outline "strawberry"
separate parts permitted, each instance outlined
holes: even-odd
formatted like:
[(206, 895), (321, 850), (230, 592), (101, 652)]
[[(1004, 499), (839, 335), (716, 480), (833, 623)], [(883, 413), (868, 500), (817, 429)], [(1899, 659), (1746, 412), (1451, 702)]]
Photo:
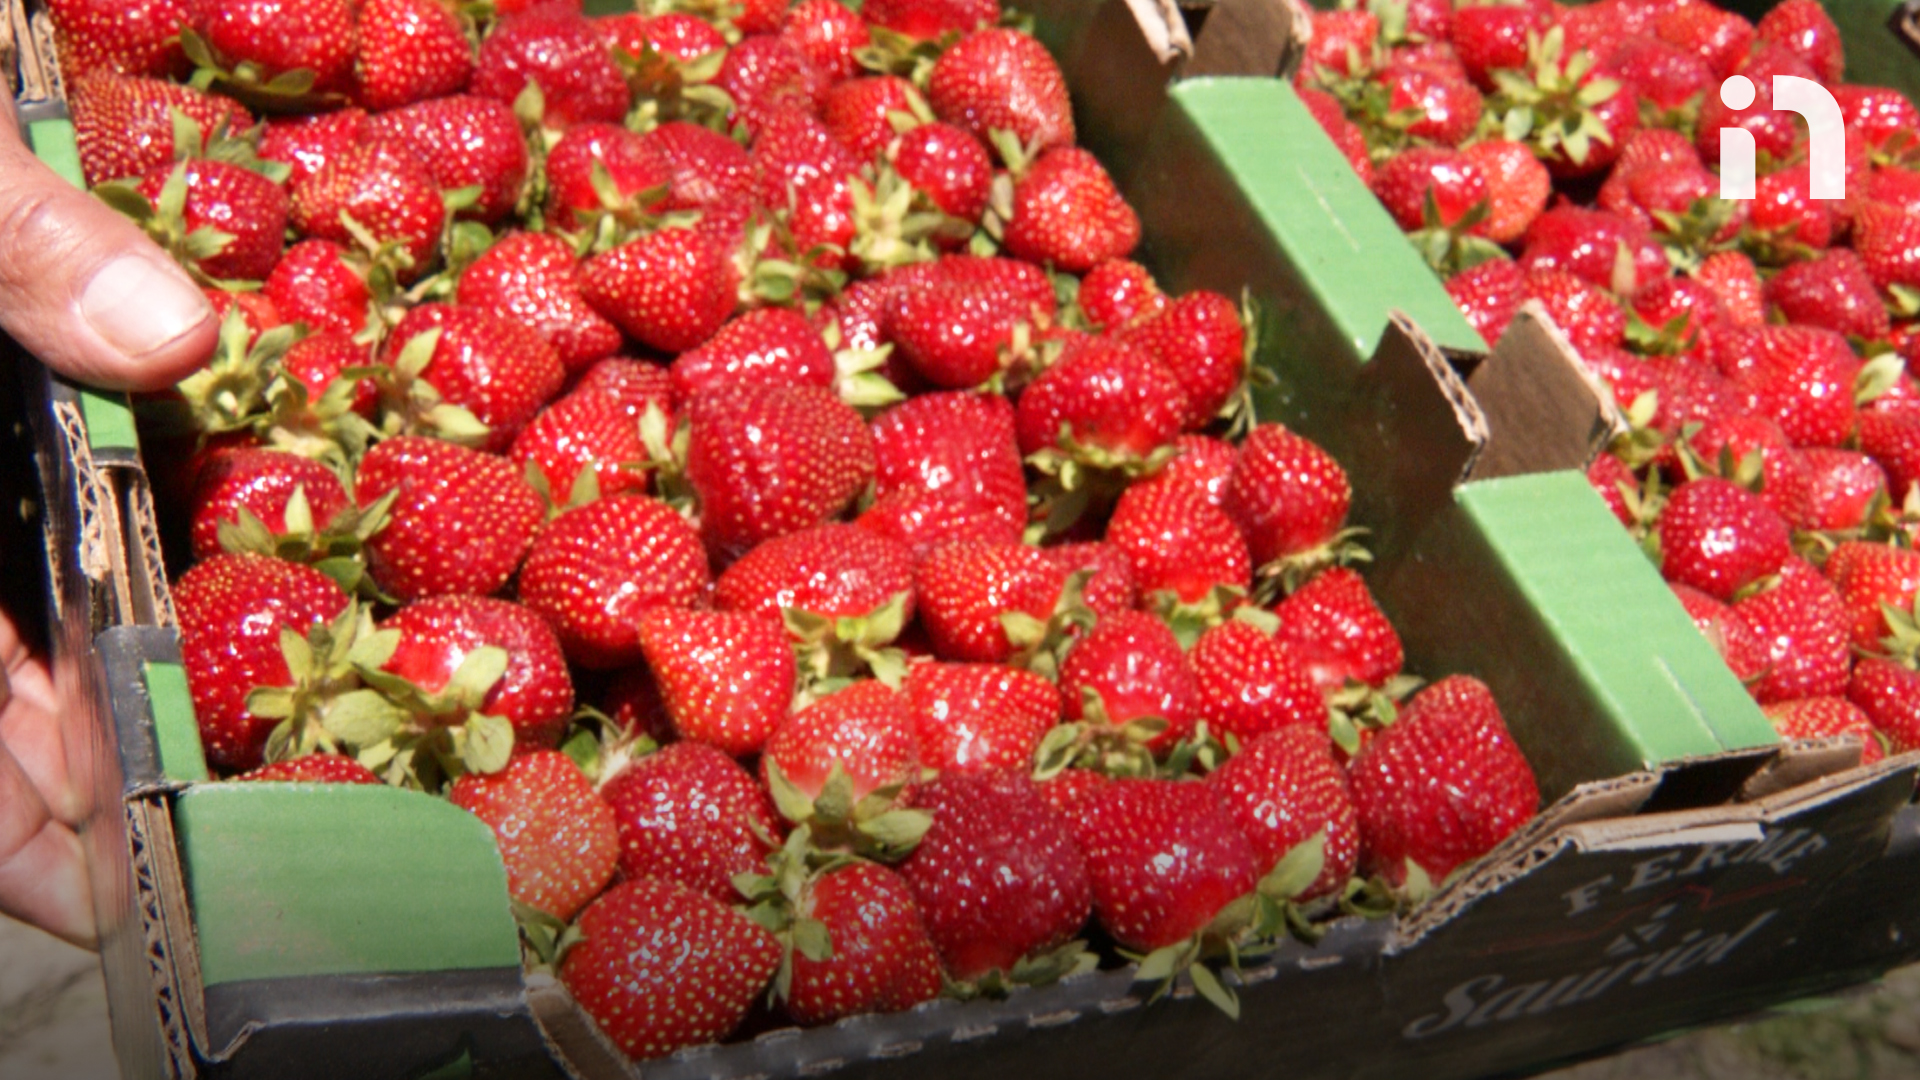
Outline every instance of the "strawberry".
[(1759, 455), (1761, 484), (1757, 493), (1762, 501), (1790, 525), (1806, 515), (1810, 478), (1804, 454), (1795, 450), (1779, 425), (1762, 416), (1750, 414), (1709, 419), (1686, 437), (1686, 443), (1706, 472), (1718, 474), (1737, 483), (1747, 480), (1750, 458)]
[(985, 146), (971, 134), (948, 123), (924, 123), (902, 134), (892, 153), (892, 165), (916, 190), (924, 192), (937, 208), (947, 214), (970, 223), (979, 224), (988, 203), (993, 176), (992, 163)]
[(769, 848), (765, 838), (779, 838), (778, 821), (766, 796), (745, 769), (719, 749), (702, 742), (675, 743), (631, 762), (603, 783), (599, 793), (613, 813), (618, 834), (620, 871), (623, 877), (666, 879), (722, 902), (736, 902), (739, 896), (732, 884), (733, 875), (758, 870)]
[(1727, 480), (1708, 476), (1679, 485), (1672, 493), (1658, 521), (1661, 574), (1670, 581), (1692, 586), (1724, 601), (1731, 600), (1735, 592), (1779, 570), (1792, 554), (1785, 520), (1753, 494)]
[(1007, 130), (1029, 153), (1038, 154), (1051, 147), (1073, 144), (1076, 135), (1064, 77), (1053, 59), (1037, 40), (1014, 29), (994, 28), (971, 33), (943, 53), (928, 75), (927, 100), (936, 115), (986, 141), (995, 130)]
[(996, 970), (1010, 974), (1022, 959), (1037, 958), (1067, 944), (1088, 920), (1092, 905), (1091, 879), (1068, 817), (1048, 804), (1022, 770), (995, 769), (942, 776), (921, 790), (915, 803), (933, 813), (935, 822), (899, 871), (911, 888), (948, 974), (958, 981), (974, 980)]
[(1835, 80), (1829, 80), (1829, 90), (1841, 108), (1846, 127), (1859, 130), (1871, 146), (1878, 148), (1885, 146), (1895, 135), (1920, 128), (1920, 111), (1904, 93), (1890, 88), (1840, 84)]
[(610, 396), (591, 393), (577, 393), (560, 398), (537, 414), (515, 437), (507, 456), (525, 470), (531, 463), (548, 498), (557, 505), (569, 505), (582, 470), (591, 469), (598, 496), (647, 492), (648, 475), (634, 467), (650, 458), (635, 419)]
[[(1748, 56), (1744, 47), (1733, 71), (1715, 71), (1718, 78), (1740, 73), (1749, 78), (1756, 90), (1755, 101), (1746, 109), (1737, 111), (1728, 108), (1718, 94), (1709, 93), (1702, 103), (1697, 121), (1696, 146), (1704, 162), (1712, 167), (1720, 162), (1720, 128), (1741, 127), (1752, 133), (1756, 150), (1783, 162), (1791, 157), (1804, 129), (1792, 113), (1775, 110), (1772, 103), (1772, 80), (1777, 75), (1815, 79), (1813, 71), (1797, 57), (1775, 46), (1763, 45)], [(1714, 12), (1710, 5), (1693, 5), (1705, 11)]]
[(1655, 32), (1662, 39), (1696, 54), (1718, 75), (1723, 77), (1731, 72), (1738, 61), (1746, 56), (1754, 38), (1754, 28), (1744, 17), (1706, 4), (1686, 4), (1677, 6), (1658, 17), (1654, 25)]
[[(399, 644), (383, 668), (431, 695), (446, 691), (469, 653), (486, 645), (506, 651), (506, 669), (477, 705), (478, 711), (508, 720), (514, 728), (516, 750), (555, 746), (573, 708), (574, 690), (559, 643), (545, 621), (530, 609), (509, 601), (475, 596), (439, 596), (408, 604), (382, 623), (380, 628), (399, 631)], [(447, 723), (464, 722), (464, 714), (440, 718)]]
[(1484, 89), (1491, 90), (1495, 85), (1491, 73), (1497, 70), (1523, 68), (1527, 62), (1529, 33), (1545, 33), (1546, 27), (1539, 11), (1527, 5), (1462, 8), (1455, 10), (1449, 37), (1461, 62), (1474, 82)]
[(221, 526), (239, 523), (243, 512), (259, 520), (273, 537), (286, 536), (298, 523), (288, 522), (288, 504), (297, 491), (308, 505), (306, 528), (326, 527), (348, 504), (347, 495), (336, 474), (319, 462), (294, 454), (264, 449), (242, 448), (216, 452), (196, 474), (192, 499), (191, 543), (195, 560), (205, 560), (222, 552)]
[[(1059, 692), (1045, 679), (1028, 671), (1004, 665), (931, 662), (911, 665), (902, 688), (915, 719), (915, 734), (923, 765), (947, 773), (970, 773), (1027, 768), (1043, 736), (1059, 722), (1063, 710)], [(942, 821), (936, 811), (936, 827)]]
[(1775, 44), (1798, 56), (1814, 70), (1822, 83), (1834, 83), (1840, 81), (1845, 65), (1843, 41), (1838, 29), (1817, 0), (1785, 0), (1765, 13), (1753, 30), (1756, 40)]
[(1126, 553), (1131, 560), (1140, 594), (1148, 599), (1165, 590), (1179, 603), (1198, 604), (1217, 586), (1245, 590), (1251, 586), (1252, 564), (1246, 540), (1227, 513), (1194, 494), (1178, 488), (1143, 485), (1129, 488), (1116, 503), (1106, 534), (1106, 540)]
[(1860, 764), (1867, 765), (1882, 760), (1885, 752), (1866, 713), (1843, 697), (1816, 697), (1768, 704), (1762, 709), (1783, 739), (1809, 739), (1848, 735), (1855, 736), (1862, 744)]
[(1400, 672), (1404, 656), (1399, 637), (1372, 597), (1362, 577), (1346, 567), (1333, 567), (1320, 572), (1273, 609), (1281, 622), (1276, 637), (1289, 645), (1322, 692), (1333, 692), (1353, 680), (1378, 688)]
[(1137, 483), (1144, 485), (1177, 488), (1196, 496), (1215, 506), (1222, 506), (1226, 486), (1238, 451), (1231, 443), (1209, 436), (1189, 433), (1176, 437), (1171, 444), (1177, 453), (1150, 476)]
[(755, 754), (787, 715), (796, 680), (794, 657), (782, 625), (767, 615), (694, 611), (659, 606), (644, 614), (639, 627), (639, 644), (655, 677), (674, 729), (681, 738), (707, 743), (735, 755)]
[(735, 310), (737, 273), (721, 250), (703, 234), (682, 228), (664, 228), (589, 259), (581, 270), (581, 286), (587, 301), (602, 315), (648, 347), (675, 354), (692, 348), (710, 338)]
[(369, 129), (375, 137), (392, 138), (412, 149), (440, 189), (451, 190), (478, 187), (480, 192), (473, 204), (458, 211), (456, 216), (488, 223), (498, 222), (514, 210), (530, 168), (525, 140), (510, 106), (485, 97), (462, 94), (426, 100), (371, 117)]
[(1801, 518), (1789, 523), (1799, 528), (1824, 531), (1842, 531), (1862, 528), (1866, 523), (1876, 499), (1883, 497), (1888, 490), (1887, 473), (1870, 457), (1858, 452), (1825, 448), (1812, 448), (1801, 452), (1807, 468), (1807, 492)]
[(1859, 443), (1861, 450), (1868, 454), (1884, 469), (1888, 484), (1888, 493), (1893, 503), (1900, 504), (1906, 499), (1915, 481), (1920, 479), (1920, 414), (1911, 410), (1871, 409), (1861, 411), (1859, 423)]
[(311, 73), (311, 83), (304, 93), (323, 96), (345, 94), (352, 86), (355, 59), (354, 6), (346, 0), (187, 0), (188, 24), (203, 42), (215, 64), (228, 71), (239, 71), (243, 81), (266, 86), (278, 77), (300, 71)]
[[(452, 593), (489, 594), (500, 588), (519, 566), (543, 514), (539, 498), (507, 461), (446, 442), (415, 436), (404, 436), (380, 442), (359, 462), (354, 495), (363, 509), (391, 491), (399, 493), (390, 510), (390, 523), (367, 543), (368, 570), (385, 591), (404, 600)], [(455, 559), (450, 541), (460, 552)]]
[[(1128, 259), (1109, 259), (1093, 266), (1081, 280), (1076, 302), (1093, 326), (1109, 332), (1124, 331), (1165, 311), (1168, 301), (1145, 267)], [(1201, 292), (1194, 295), (1206, 296), (1211, 294)]]
[(1845, 684), (1845, 697), (1867, 715), (1875, 731), (1885, 739), (1887, 753), (1903, 754), (1920, 748), (1920, 674), (1894, 661), (1868, 657), (1860, 660)]
[(378, 776), (354, 759), (343, 755), (320, 753), (266, 764), (231, 778), (235, 782), (286, 782), (309, 783), (377, 784), (384, 783)]
[(906, 79), (891, 75), (874, 75), (848, 79), (833, 86), (824, 97), (820, 116), (828, 133), (861, 161), (870, 162), (879, 157), (900, 133), (895, 130), (889, 118), (891, 114), (924, 114), (924, 103), (916, 89)]
[(1527, 299), (1540, 301), (1549, 317), (1566, 335), (1575, 348), (1582, 351), (1620, 345), (1625, 338), (1626, 318), (1619, 304), (1603, 289), (1567, 271), (1558, 269), (1534, 269), (1525, 273), (1523, 288)]
[(1916, 592), (1920, 590), (1920, 552), (1876, 543), (1849, 541), (1841, 544), (1829, 555), (1827, 572), (1849, 614), (1850, 640), (1855, 650), (1864, 653), (1884, 652), (1883, 640), (1892, 632), (1882, 607), (1911, 613)]
[[(639, 223), (644, 215), (658, 212), (672, 181), (672, 167), (654, 145), (621, 125), (602, 122), (582, 122), (569, 127), (546, 154), (547, 220), (563, 229), (574, 229), (604, 212), (626, 224)], [(603, 185), (611, 185), (603, 197)]]
[(543, 527), (534, 541), (519, 579), (520, 600), (546, 617), (553, 626), (571, 663), (590, 668), (610, 670), (643, 658), (637, 632), (646, 611), (657, 606), (692, 607), (706, 598), (712, 579), (695, 530), (666, 504), (643, 496), (618, 496), (597, 500), (566, 511)]
[(1246, 372), (1246, 332), (1239, 309), (1225, 295), (1198, 289), (1169, 302), (1161, 313), (1145, 320), (1124, 334), (1122, 339), (1154, 357), (1178, 381), (1187, 403), (1183, 426), (1190, 431), (1204, 428), (1228, 405)]
[(903, 695), (875, 679), (859, 680), (822, 698), (786, 718), (764, 745), (760, 767), (762, 781), (772, 787), (775, 769), (790, 787), (809, 799), (819, 799), (835, 773), (843, 774), (850, 783), (848, 807), (874, 794), (909, 796), (919, 773), (913, 716)]
[(481, 447), (496, 452), (505, 450), (547, 401), (557, 393), (567, 374), (555, 349), (530, 329), (482, 310), (432, 302), (415, 306), (395, 325), (386, 342), (387, 363), (397, 366), (400, 355), (426, 333), (437, 331), (429, 359), (418, 376), (431, 384), (447, 402), (464, 408), (489, 429)]
[(1188, 657), (1196, 677), (1200, 717), (1207, 723), (1210, 734), (1235, 737), (1245, 744), (1266, 733), (1286, 727), (1308, 727), (1324, 732), (1329, 714), (1320, 689), (1292, 647), (1245, 622), (1231, 619), (1201, 633)]
[(759, 200), (767, 207), (780, 208), (789, 206), (796, 194), (820, 179), (841, 179), (860, 170), (864, 163), (847, 147), (838, 142), (830, 130), (813, 112), (794, 109), (778, 112), (767, 118), (754, 135), (752, 158), (757, 174), (756, 189)]
[(1448, 294), (1473, 328), (1490, 344), (1497, 343), (1526, 297), (1524, 273), (1514, 261), (1506, 259), (1492, 259), (1451, 275), (1444, 284)]
[(667, 161), (672, 174), (670, 192), (664, 207), (671, 209), (695, 209), (728, 202), (737, 202), (751, 198), (753, 190), (752, 160), (745, 149), (726, 136), (684, 121), (669, 121), (646, 133), (642, 139)]
[(357, 57), (353, 95), (360, 107), (375, 111), (393, 109), (464, 91), (474, 68), (474, 52), (458, 16), (435, 0), (362, 0), (356, 25)]
[(289, 189), (302, 183), (317, 169), (367, 136), (369, 116), (365, 110), (350, 105), (331, 112), (271, 117), (262, 126), (257, 153), (262, 160), (288, 165), (289, 173), (285, 182)]
[(854, 52), (869, 45), (870, 35), (862, 14), (856, 13), (835, 0), (805, 0), (787, 11), (779, 35), (803, 55), (815, 70), (831, 84), (851, 78), (861, 68)]
[[(1395, 154), (1379, 167), (1372, 180), (1372, 190), (1404, 230), (1415, 231), (1427, 226), (1454, 227), (1468, 214), (1491, 197), (1488, 179), (1480, 164), (1459, 151), (1437, 147), (1415, 147)], [(1429, 202), (1434, 209), (1434, 220), (1428, 221)], [(1467, 231), (1482, 228), (1476, 224)]]
[(281, 721), (279, 717), (257, 715), (248, 706), (248, 696), (255, 688), (292, 686), (295, 678), (280, 647), (283, 628), (304, 635), (313, 623), (334, 620), (349, 602), (335, 581), (313, 569), (262, 555), (215, 555), (195, 565), (174, 583), (172, 591), (181, 634), (181, 657), (208, 761), (221, 769), (244, 770), (259, 766), (268, 736)]
[(503, 770), (491, 774), (469, 773), (456, 780), (449, 793), (450, 801), (480, 818), (492, 829), (506, 867), (510, 899), (567, 922), (603, 890), (613, 876), (620, 850), (613, 812), (570, 758), (556, 751), (540, 750), (516, 756)]
[(54, 41), (64, 81), (70, 87), (96, 71), (125, 75), (162, 77), (180, 73), (185, 59), (178, 40), (181, 27), (187, 18), (187, 0), (157, 0), (129, 5), (121, 0), (50, 0), (45, 9), (52, 20)]
[(1487, 139), (1465, 146), (1461, 152), (1486, 177), (1489, 214), (1481, 232), (1494, 243), (1509, 244), (1521, 239), (1545, 208), (1551, 189), (1551, 176), (1525, 144), (1503, 139)]
[(1380, 31), (1379, 17), (1369, 10), (1310, 10), (1311, 29), (1302, 66), (1303, 73), (1318, 73), (1322, 70), (1335, 75), (1359, 75), (1367, 71)]
[(791, 953), (791, 978), (783, 1002), (787, 1014), (802, 1025), (826, 1024), (850, 1015), (904, 1010), (938, 995), (943, 985), (938, 956), (910, 886), (895, 872), (872, 862), (855, 862), (820, 873), (804, 886), (794, 913), (798, 920), (819, 926), (830, 945), (827, 955), (816, 958), (800, 947)]
[(1758, 326), (1765, 321), (1762, 283), (1751, 259), (1740, 251), (1725, 251), (1709, 256), (1694, 272), (1694, 277), (1708, 285), (1720, 299), (1730, 321), (1737, 326)]
[(1397, 885), (1404, 881), (1411, 865), (1417, 865), (1436, 883), (1462, 864), (1480, 856), (1533, 817), (1541, 796), (1528, 762), (1515, 745), (1490, 691), (1475, 678), (1455, 675), (1426, 687), (1405, 705), (1396, 721), (1369, 740), (1352, 762), (1349, 775), (1367, 866)]
[(667, 369), (659, 364), (622, 357), (614, 356), (600, 359), (580, 375), (574, 385), (574, 393), (601, 395), (616, 403), (631, 417), (639, 420), (650, 407), (658, 408), (665, 416), (671, 428), (673, 414), (670, 376)]
[(1629, 302), (1634, 314), (1652, 330), (1651, 340), (1634, 339), (1636, 347), (1649, 354), (1670, 355), (1689, 361), (1710, 360), (1716, 336), (1729, 324), (1717, 294), (1697, 279), (1678, 277), (1657, 278), (1634, 293)]
[(1868, 203), (1854, 214), (1854, 247), (1875, 283), (1884, 289), (1895, 287), (1920, 287), (1920, 215), (1886, 203)]
[(1082, 588), (1081, 602), (1097, 616), (1103, 617), (1127, 611), (1135, 607), (1139, 598), (1130, 557), (1114, 544), (1098, 541), (1056, 545), (1046, 549), (1054, 560), (1071, 574), (1082, 570), (1090, 574)]
[(1103, 928), (1124, 948), (1147, 952), (1186, 940), (1207, 926), (1224, 905), (1252, 891), (1258, 878), (1254, 852), (1211, 784), (1154, 779), (1118, 779), (1083, 796), (1070, 818), (1090, 876), (1095, 914)]
[(915, 591), (921, 618), (937, 654), (944, 659), (985, 663), (1005, 662), (1017, 651), (1000, 619), (1003, 613), (1019, 612), (1044, 623), (1051, 617), (1066, 580), (1066, 572), (1044, 551), (1019, 544), (993, 544), (974, 541), (960, 541), (933, 547), (915, 570)]
[(700, 498), (703, 534), (712, 551), (734, 559), (758, 543), (826, 521), (841, 512), (870, 481), (875, 467), (871, 435), (857, 413), (826, 389), (806, 386), (728, 388), (698, 395), (687, 405), (691, 430), (685, 472)]
[(674, 393), (679, 400), (688, 400), (705, 391), (716, 390), (741, 381), (768, 386), (808, 386), (831, 388), (835, 380), (835, 360), (822, 339), (802, 315), (790, 308), (769, 307), (751, 310), (726, 323), (705, 343), (680, 355), (671, 365)]
[(1424, 144), (1458, 146), (1473, 133), (1481, 118), (1484, 107), (1483, 99), (1462, 71), (1457, 73), (1438, 70), (1431, 67), (1395, 59), (1373, 77), (1388, 89), (1388, 115), (1400, 114), (1409, 117), (1403, 128), (1399, 122), (1388, 121), (1395, 129)]
[[(331, 418), (327, 414), (330, 407), (323, 397), (348, 368), (367, 366), (369, 349), (342, 333), (322, 331), (310, 334), (290, 347), (280, 363), (283, 372), (301, 384), (308, 398), (308, 412), (325, 426)], [(371, 419), (377, 409), (379, 394), (375, 379), (367, 376), (352, 380), (353, 389), (341, 405), (361, 417)]]
[(551, 5), (500, 19), (481, 44), (469, 86), (470, 92), (511, 105), (531, 85), (537, 87), (544, 103), (543, 125), (560, 130), (581, 122), (622, 123), (630, 103), (627, 83), (585, 16)]
[(1736, 390), (1748, 395), (1750, 410), (1775, 420), (1795, 446), (1840, 446), (1853, 435), (1859, 416), (1852, 396), (1861, 365), (1844, 338), (1831, 331), (1805, 326), (1768, 326), (1722, 333), (1714, 339), (1715, 364)]
[(357, 143), (315, 170), (304, 182), (291, 189), (291, 224), (303, 235), (352, 245), (360, 242), (342, 218), (349, 218), (375, 241), (395, 246), (404, 281), (425, 272), (439, 242), (446, 212), (437, 183), (413, 151), (395, 139), (373, 139)]
[(1014, 179), (1011, 216), (1005, 226), (1004, 242), (1008, 253), (1027, 261), (1052, 265), (1071, 272), (1084, 272), (1102, 260), (1127, 256), (1140, 241), (1140, 222), (1132, 209), (1123, 199), (1105, 169), (1089, 151), (1073, 146), (1054, 146), (1043, 153)]
[(1712, 68), (1695, 53), (1655, 37), (1633, 36), (1625, 38), (1606, 55), (1599, 69), (1603, 76), (1625, 82), (1642, 100), (1663, 111), (1681, 110), (1697, 95), (1718, 91)]
[[(280, 186), (258, 172), (222, 161), (196, 160), (177, 165), (159, 164), (141, 177), (136, 190), (157, 210), (141, 223), (186, 265), (211, 279), (264, 280), (279, 258), (288, 214), (288, 199)], [(176, 184), (184, 198), (177, 225), (168, 220), (171, 210), (167, 188)], [(194, 232), (224, 234), (225, 240), (206, 250), (194, 245)]]
[(82, 169), (90, 185), (140, 175), (175, 158), (172, 114), (176, 110), (209, 134), (224, 126), (235, 132), (251, 127), (254, 120), (245, 108), (227, 98), (154, 79), (101, 72), (81, 78), (69, 88), (69, 102)]
[(283, 251), (263, 282), (262, 294), (274, 303), (282, 318), (307, 324), (311, 331), (356, 335), (366, 324), (371, 296), (364, 274), (353, 265), (345, 248), (331, 240), (301, 240)]
[(1202, 714), (1201, 690), (1195, 670), (1172, 632), (1158, 617), (1142, 612), (1123, 612), (1100, 620), (1072, 646), (1061, 665), (1059, 683), (1067, 718), (1119, 729), (1136, 721), (1156, 719), (1165, 722), (1160, 731), (1143, 740), (1150, 751), (1164, 752), (1191, 735)]
[(830, 80), (792, 41), (774, 34), (744, 38), (729, 50), (714, 83), (731, 97), (735, 107), (729, 119), (756, 133), (777, 114), (789, 111), (818, 115)]
[(903, 545), (848, 525), (833, 523), (800, 530), (756, 545), (721, 574), (715, 586), (714, 605), (721, 610), (780, 618), (787, 611), (807, 612), (831, 620), (862, 618), (891, 602), (901, 603), (903, 620), (911, 620), (913, 612), (913, 562)]
[(1032, 455), (1050, 447), (1125, 460), (1142, 460), (1174, 439), (1188, 415), (1188, 401), (1178, 378), (1145, 350), (1108, 338), (1088, 338), (1068, 348), (1019, 395), (1015, 424), (1022, 453)]
[(951, 32), (970, 33), (995, 23), (999, 16), (998, 6), (990, 0), (877, 0), (871, 5), (862, 7), (861, 15), (867, 22), (916, 40), (931, 41)]
[(1246, 536), (1253, 560), (1261, 564), (1302, 554), (1333, 542), (1344, 523), (1352, 495), (1345, 471), (1318, 445), (1276, 423), (1258, 425), (1245, 437), (1224, 488), (1222, 507)]
[(1768, 646), (1747, 623), (1726, 604), (1705, 593), (1686, 585), (1672, 584), (1671, 589), (1700, 631), (1714, 647), (1737, 677), (1744, 682), (1750, 681), (1763, 671), (1768, 663)]
[(1258, 736), (1207, 778), (1254, 851), (1256, 871), (1269, 872), (1290, 850), (1324, 832), (1323, 871), (1297, 898), (1305, 901), (1340, 890), (1354, 873), (1359, 859), (1359, 824), (1345, 774), (1334, 759), (1333, 744), (1322, 727), (1290, 725)]
[(767, 931), (721, 902), (680, 885), (643, 877), (615, 886), (583, 911), (578, 924), (585, 938), (565, 955), (558, 970), (560, 980), (607, 1037), (631, 1059), (643, 1060), (718, 1040), (739, 1026), (780, 965), (780, 947)]
[(500, 238), (462, 271), (455, 296), (459, 305), (483, 310), (531, 329), (555, 349), (563, 366), (571, 375), (618, 350), (622, 342), (620, 330), (597, 313), (584, 297), (578, 277), (579, 264), (570, 247), (555, 235), (533, 232), (512, 232)]
[(1830, 696), (1844, 691), (1848, 676), (1851, 617), (1837, 591), (1813, 566), (1795, 557), (1780, 567), (1780, 580), (1774, 587), (1734, 603), (1734, 614), (1748, 624), (1764, 645), (1767, 668), (1749, 689), (1757, 701), (1764, 703), (1801, 697)]
[(889, 409), (870, 424), (875, 450), (875, 492), (883, 498), (900, 490), (936, 492), (954, 489), (974, 495), (1006, 519), (1016, 533), (1025, 520), (1025, 487), (1016, 435), (1014, 410), (1003, 396), (954, 391), (920, 394)]
[(927, 285), (902, 290), (893, 299), (887, 315), (887, 329), (896, 348), (915, 373), (939, 388), (962, 389), (977, 386), (1003, 369), (1013, 358), (1010, 354), (1024, 323), (1038, 314), (1051, 313), (1050, 304), (1037, 310), (1029, 297), (1014, 290), (981, 283), (937, 279)]
[(1541, 214), (1528, 229), (1520, 262), (1523, 271), (1564, 270), (1602, 289), (1627, 295), (1670, 273), (1665, 254), (1646, 229), (1635, 222), (1608, 212), (1563, 205)]
[(1920, 173), (1912, 169), (1890, 164), (1874, 169), (1868, 181), (1866, 194), (1868, 201), (1887, 203), (1897, 206), (1911, 214), (1920, 212)]

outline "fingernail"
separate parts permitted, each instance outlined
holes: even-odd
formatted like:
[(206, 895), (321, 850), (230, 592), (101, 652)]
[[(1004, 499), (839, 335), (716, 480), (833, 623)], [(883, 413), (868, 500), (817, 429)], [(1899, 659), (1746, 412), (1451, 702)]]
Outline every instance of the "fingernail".
[(87, 323), (104, 339), (132, 359), (155, 353), (188, 333), (213, 315), (205, 296), (177, 269), (140, 254), (127, 254), (106, 263), (88, 281), (80, 297), (80, 310)]

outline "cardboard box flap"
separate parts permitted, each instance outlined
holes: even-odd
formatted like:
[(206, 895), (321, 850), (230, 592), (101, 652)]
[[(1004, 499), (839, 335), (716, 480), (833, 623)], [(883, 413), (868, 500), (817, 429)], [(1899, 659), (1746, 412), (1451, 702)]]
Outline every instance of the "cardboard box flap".
[(1739, 796), (1743, 801), (1759, 800), (1780, 792), (1798, 788), (1815, 780), (1857, 767), (1861, 761), (1863, 745), (1858, 736), (1848, 735), (1814, 739), (1796, 739), (1784, 743), (1772, 757), (1743, 784)]
[(159, 628), (124, 626), (106, 630), (96, 639), (106, 699), (111, 702), (124, 787), (130, 799), (179, 789), (188, 783), (210, 778), (179, 657), (177, 631)]
[(1301, 46), (1307, 20), (1299, 19), (1287, 0), (1219, 0), (1213, 3), (1188, 3), (1183, 10), (1189, 27), (1198, 24), (1190, 58), (1180, 67), (1180, 77), (1224, 75), (1278, 76)]
[(1466, 384), (1486, 419), (1489, 442), (1470, 466), (1469, 480), (1536, 472), (1585, 468), (1617, 430), (1617, 420), (1606, 393), (1575, 356), (1574, 350), (1537, 301), (1526, 303), (1494, 349), (1464, 372)]
[(1179, 10), (1170, 0), (1126, 0), (1127, 7), (1133, 15), (1146, 45), (1162, 63), (1171, 63), (1182, 57), (1192, 55), (1194, 47), (1186, 23)]

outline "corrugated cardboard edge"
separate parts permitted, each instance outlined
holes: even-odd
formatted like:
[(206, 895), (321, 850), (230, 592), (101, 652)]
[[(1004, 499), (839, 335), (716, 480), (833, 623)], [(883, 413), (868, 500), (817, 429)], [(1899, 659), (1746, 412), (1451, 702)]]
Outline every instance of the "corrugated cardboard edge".
[(1585, 469), (1619, 429), (1618, 413), (1607, 406), (1611, 399), (1537, 300), (1526, 303), (1491, 352), (1467, 371), (1465, 380), (1486, 419), (1490, 436), (1486, 449), (1473, 464), (1471, 480), (1563, 469)]

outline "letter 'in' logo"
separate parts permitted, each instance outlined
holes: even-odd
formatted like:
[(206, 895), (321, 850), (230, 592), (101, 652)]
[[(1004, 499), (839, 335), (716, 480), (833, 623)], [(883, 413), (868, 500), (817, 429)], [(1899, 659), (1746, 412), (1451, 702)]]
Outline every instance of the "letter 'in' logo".
[[(1835, 200), (1845, 198), (1845, 146), (1844, 123), (1839, 104), (1826, 89), (1814, 81), (1796, 76), (1774, 75), (1772, 81), (1772, 109), (1800, 114), (1808, 122), (1809, 138), (1810, 195), (1814, 199)], [(1720, 128), (1721, 172), (1720, 197), (1724, 199), (1753, 199), (1756, 191), (1756, 151), (1753, 133), (1742, 127)], [(1730, 110), (1744, 110), (1753, 104), (1758, 92), (1749, 77), (1735, 74), (1724, 81), (1720, 89), (1721, 100)]]

